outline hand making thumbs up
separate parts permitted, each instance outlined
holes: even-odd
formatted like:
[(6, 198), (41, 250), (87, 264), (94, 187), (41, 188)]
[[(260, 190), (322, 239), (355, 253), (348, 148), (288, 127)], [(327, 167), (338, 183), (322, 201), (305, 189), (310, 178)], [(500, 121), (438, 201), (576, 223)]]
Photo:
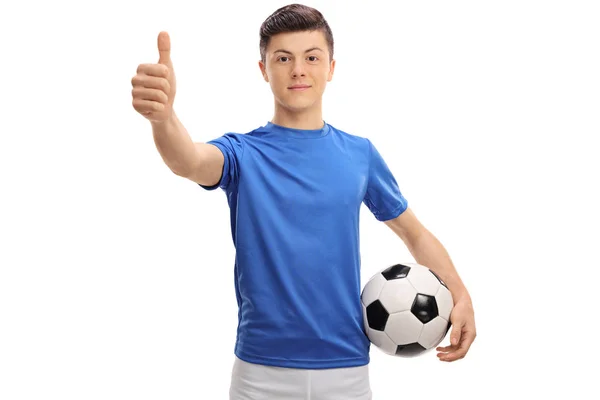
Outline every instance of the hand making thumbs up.
[(176, 82), (175, 75), (170, 55), (170, 38), (167, 32), (161, 32), (158, 36), (158, 42), (159, 60), (157, 64), (139, 64), (136, 75), (132, 79), (132, 103), (135, 110), (152, 122), (162, 122), (168, 119), (172, 114), (174, 99), (176, 91)]

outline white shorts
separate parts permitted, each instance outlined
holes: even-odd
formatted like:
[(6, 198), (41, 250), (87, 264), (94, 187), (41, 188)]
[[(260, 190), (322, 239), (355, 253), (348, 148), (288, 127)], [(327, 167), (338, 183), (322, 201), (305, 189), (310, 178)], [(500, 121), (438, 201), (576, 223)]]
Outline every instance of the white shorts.
[(230, 391), (230, 400), (373, 400), (370, 386), (368, 365), (355, 367), (322, 369), (303, 369), (268, 366), (250, 363), (235, 357), (232, 373)]

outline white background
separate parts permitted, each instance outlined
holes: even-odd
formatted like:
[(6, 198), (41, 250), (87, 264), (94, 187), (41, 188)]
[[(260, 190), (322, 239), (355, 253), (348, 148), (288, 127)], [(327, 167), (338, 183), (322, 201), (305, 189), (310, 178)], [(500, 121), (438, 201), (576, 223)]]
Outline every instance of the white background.
[[(284, 1), (226, 2), (158, 1), (4, 3), (0, 9), (1, 56), (0, 61), (0, 169), (2, 186), (0, 218), (0, 400), (227, 399), (237, 316), (233, 282), (233, 253), (226, 197), (222, 191), (207, 192), (168, 170), (155, 147), (149, 123), (131, 107), (131, 80), (139, 63), (158, 61), (156, 38), (161, 29), (170, 32), (178, 88), (175, 109), (195, 141), (207, 141), (228, 132), (248, 132), (272, 118), (273, 98), (258, 69), (258, 27)], [(596, 1), (503, 1), (390, 2), (307, 1), (322, 11), (333, 29), (337, 69), (325, 95), (324, 118), (336, 127), (372, 139), (388, 163), (417, 216), (444, 243), (473, 298), (479, 335), (466, 359), (453, 363), (440, 363), (433, 353), (411, 360), (390, 357), (372, 348), (371, 378), (376, 400), (405, 398), (492, 399), (572, 396), (581, 399), (597, 398), (598, 270), (599, 172), (597, 136), (600, 132), (600, 15)], [(412, 259), (402, 241), (362, 207), (361, 244), (364, 281), (384, 266)]]

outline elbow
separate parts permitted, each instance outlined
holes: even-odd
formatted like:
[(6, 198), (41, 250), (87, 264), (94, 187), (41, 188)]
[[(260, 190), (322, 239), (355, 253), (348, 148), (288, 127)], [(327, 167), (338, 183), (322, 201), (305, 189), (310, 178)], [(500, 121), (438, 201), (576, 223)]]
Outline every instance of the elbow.
[(189, 177), (194, 169), (193, 167), (186, 165), (179, 164), (175, 165), (169, 165), (170, 170), (176, 175), (180, 177), (187, 178)]
[(172, 168), (170, 168), (171, 172), (177, 176), (185, 178), (187, 177), (187, 174), (178, 169)]
[(181, 177), (188, 178), (195, 173), (194, 172), (200, 170), (199, 162), (191, 163), (193, 162), (179, 162), (177, 163), (171, 163), (169, 166), (170, 170), (176, 175)]
[(167, 164), (172, 173), (178, 176), (185, 177), (189, 172), (189, 168), (185, 168), (185, 167), (179, 164), (171, 163), (172, 164)]

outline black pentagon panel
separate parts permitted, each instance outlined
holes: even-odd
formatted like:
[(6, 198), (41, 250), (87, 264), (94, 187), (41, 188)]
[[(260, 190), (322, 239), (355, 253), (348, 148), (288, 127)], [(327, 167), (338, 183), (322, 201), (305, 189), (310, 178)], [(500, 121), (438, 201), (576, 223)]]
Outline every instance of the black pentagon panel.
[(400, 264), (396, 264), (382, 271), (382, 275), (387, 279), (385, 280), (391, 280), (405, 278), (408, 274), (410, 270), (410, 268), (411, 267)]
[(366, 307), (367, 321), (370, 328), (375, 330), (382, 331), (384, 330), (389, 314), (382, 304), (379, 300), (376, 300), (372, 303)]
[(421, 294), (417, 294), (411, 308), (411, 312), (424, 324), (432, 320), (438, 316), (438, 310), (437, 303), (435, 297), (427, 295)]
[(435, 276), (442, 286), (447, 287), (445, 288), (449, 288), (447, 286), (437, 274), (431, 270), (429, 271)]
[(445, 335), (443, 336), (447, 335), (447, 334), (450, 329), (452, 325), (453, 324), (449, 321), (446, 328)]
[(413, 343), (405, 345), (400, 345), (398, 346), (395, 354), (398, 356), (407, 357), (414, 357), (419, 355), (426, 351), (426, 349), (418, 343)]

